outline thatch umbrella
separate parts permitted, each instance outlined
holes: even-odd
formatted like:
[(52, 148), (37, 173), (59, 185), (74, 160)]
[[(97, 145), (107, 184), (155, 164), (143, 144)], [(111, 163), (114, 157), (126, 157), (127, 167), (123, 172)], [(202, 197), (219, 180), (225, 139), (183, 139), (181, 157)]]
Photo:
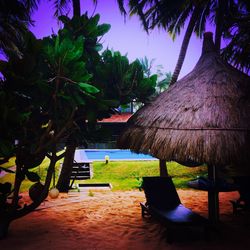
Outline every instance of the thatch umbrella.
[[(210, 32), (204, 35), (202, 54), (194, 69), (187, 75), (173, 85), (167, 90), (162, 93), (153, 101), (142, 108), (131, 117), (128, 122), (128, 126), (120, 138), (118, 144), (119, 148), (129, 148), (134, 151), (148, 153), (162, 160), (175, 160), (180, 162), (193, 161), (207, 164), (209, 168), (209, 178), (215, 180), (216, 168), (230, 164), (235, 165), (243, 164), (247, 169), (247, 165), (250, 160), (250, 78), (223, 61), (215, 50), (212, 35)], [(216, 221), (218, 216), (218, 194), (214, 191), (209, 191), (210, 203), (214, 208), (210, 207), (209, 211), (211, 219)]]

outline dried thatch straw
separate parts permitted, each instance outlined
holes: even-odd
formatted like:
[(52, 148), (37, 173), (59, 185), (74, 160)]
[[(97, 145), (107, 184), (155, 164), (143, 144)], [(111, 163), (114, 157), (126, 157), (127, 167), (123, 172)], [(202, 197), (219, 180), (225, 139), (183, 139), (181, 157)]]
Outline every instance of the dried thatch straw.
[(250, 78), (223, 61), (215, 51), (211, 32), (204, 35), (202, 54), (194, 69), (187, 75), (161, 94), (153, 101), (134, 114), (128, 121), (128, 126), (118, 141), (119, 148), (129, 148), (134, 151), (148, 153), (162, 160), (172, 160), (185, 161), (190, 160), (215, 165), (238, 164), (246, 164), (250, 159)]

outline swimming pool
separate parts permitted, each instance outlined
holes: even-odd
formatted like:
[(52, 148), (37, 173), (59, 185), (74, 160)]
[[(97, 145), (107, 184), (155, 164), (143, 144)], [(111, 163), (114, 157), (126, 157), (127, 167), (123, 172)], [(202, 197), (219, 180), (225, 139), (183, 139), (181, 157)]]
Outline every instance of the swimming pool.
[(99, 149), (87, 149), (85, 150), (80, 150), (83, 152), (80, 152), (82, 158), (86, 157), (89, 160), (96, 161), (100, 161), (105, 160), (105, 156), (109, 156), (109, 160), (112, 161), (131, 160), (129, 161), (142, 160), (158, 160), (150, 155), (133, 153), (129, 150), (111, 149), (103, 149), (105, 150)]

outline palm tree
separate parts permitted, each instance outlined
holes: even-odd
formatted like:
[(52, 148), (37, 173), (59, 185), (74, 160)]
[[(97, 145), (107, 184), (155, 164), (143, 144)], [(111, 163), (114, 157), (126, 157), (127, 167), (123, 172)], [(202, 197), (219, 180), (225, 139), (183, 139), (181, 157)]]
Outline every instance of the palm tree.
[[(173, 1), (161, 0), (150, 0), (146, 1), (136, 0), (129, 0), (130, 15), (137, 14), (140, 18), (145, 30), (148, 31), (156, 27), (160, 27), (168, 31), (172, 35), (173, 39), (178, 35), (186, 22), (188, 21), (188, 23), (183, 40), (176, 66), (172, 77), (171, 84), (175, 83), (178, 78), (181, 68), (183, 64), (190, 39), (193, 32), (195, 32), (200, 38), (205, 30), (206, 22), (209, 21), (213, 23), (216, 27), (215, 36), (215, 44), (218, 51), (220, 50), (221, 39), (226, 18), (232, 8), (236, 8), (236, 4), (234, 0), (177, 0)], [(118, 1), (120, 5), (120, 9), (124, 15), (127, 13), (124, 9), (124, 1)]]
[(157, 87), (157, 94), (159, 94), (168, 88), (170, 84), (172, 78), (172, 74), (171, 72), (167, 72), (166, 74), (165, 72), (164, 78), (158, 81), (157, 84), (156, 89)]
[(37, 8), (38, 1), (34, 0), (25, 0), (21, 1), (9, 0), (0, 0), (0, 31), (1, 29), (0, 36), (0, 53), (4, 54), (8, 57), (9, 55), (14, 54), (21, 58), (21, 54), (22, 55), (21, 51), (23, 39), (29, 25), (32, 25), (32, 21), (30, 16), (33, 11)]
[(246, 9), (242, 9), (240, 13), (232, 13), (230, 17), (229, 15), (227, 28), (226, 37), (230, 41), (226, 48), (222, 50), (222, 56), (233, 65), (240, 70), (248, 74), (249, 74), (250, 70), (250, 36), (249, 32), (250, 28), (250, 2), (246, 1), (245, 5)]
[(81, 14), (80, 0), (48, 0), (54, 2), (54, 8), (55, 10), (54, 15), (55, 17), (59, 17), (61, 15), (65, 14), (65, 12), (67, 12), (70, 5), (72, 6), (73, 12), (73, 16), (80, 16)]
[(148, 78), (151, 74), (151, 72), (153, 65), (153, 64), (155, 60), (156, 59), (149, 59), (145, 56), (146, 57), (142, 58), (139, 60), (144, 72), (145, 72), (145, 74)]

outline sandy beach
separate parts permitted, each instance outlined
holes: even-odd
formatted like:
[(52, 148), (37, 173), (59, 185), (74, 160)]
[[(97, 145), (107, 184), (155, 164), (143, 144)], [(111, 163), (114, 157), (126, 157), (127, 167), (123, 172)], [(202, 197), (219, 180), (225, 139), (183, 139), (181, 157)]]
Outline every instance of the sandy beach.
[[(139, 202), (145, 200), (144, 193), (139, 191), (125, 191), (127, 192), (104, 190), (92, 190), (92, 196), (89, 196), (89, 191), (78, 192), (66, 194), (60, 194), (59, 198), (53, 200), (49, 198), (34, 212), (20, 219), (13, 222), (10, 227), (9, 236), (5, 239), (0, 241), (0, 249), (5, 250), (10, 250), (14, 249), (23, 250), (52, 250), (77, 249), (92, 250), (119, 249), (123, 250), (144, 249), (148, 250), (175, 249), (250, 249), (250, 223), (249, 214), (244, 213), (237, 215), (232, 215), (232, 208), (229, 200), (237, 198), (238, 192), (220, 193), (220, 214), (221, 222), (209, 241), (205, 240), (201, 232), (196, 233), (191, 231), (178, 232), (178, 237), (172, 245), (166, 242), (166, 228), (152, 218), (142, 219)], [(203, 191), (189, 190), (178, 190), (179, 195), (184, 205), (207, 217), (207, 193)], [(28, 201), (27, 194), (23, 194), (23, 203)]]

